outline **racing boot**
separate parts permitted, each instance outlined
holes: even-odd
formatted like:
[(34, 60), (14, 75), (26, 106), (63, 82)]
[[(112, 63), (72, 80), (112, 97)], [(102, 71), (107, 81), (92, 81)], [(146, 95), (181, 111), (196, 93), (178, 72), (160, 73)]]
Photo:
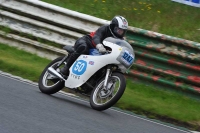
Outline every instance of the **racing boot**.
[(62, 75), (67, 76), (69, 76), (69, 70), (71, 66), (74, 62), (79, 56), (81, 54), (76, 53), (72, 53), (68, 59), (67, 62), (67, 63), (63, 68), (62, 67), (60, 71)]

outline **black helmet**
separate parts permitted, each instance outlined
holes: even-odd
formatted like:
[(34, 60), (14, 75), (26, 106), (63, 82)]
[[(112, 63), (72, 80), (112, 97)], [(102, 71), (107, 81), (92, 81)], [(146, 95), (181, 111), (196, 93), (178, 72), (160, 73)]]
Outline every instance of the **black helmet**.
[(109, 29), (110, 29), (111, 34), (115, 37), (120, 38), (124, 37), (125, 33), (126, 34), (128, 27), (128, 22), (124, 17), (120, 16), (115, 16), (111, 21)]

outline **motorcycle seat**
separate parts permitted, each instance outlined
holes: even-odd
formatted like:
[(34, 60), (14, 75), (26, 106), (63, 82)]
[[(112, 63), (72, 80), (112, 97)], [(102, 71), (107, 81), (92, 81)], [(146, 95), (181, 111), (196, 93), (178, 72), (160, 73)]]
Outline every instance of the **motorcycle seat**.
[(68, 45), (67, 45), (63, 47), (63, 49), (70, 53), (72, 53), (76, 50), (74, 50), (74, 46)]

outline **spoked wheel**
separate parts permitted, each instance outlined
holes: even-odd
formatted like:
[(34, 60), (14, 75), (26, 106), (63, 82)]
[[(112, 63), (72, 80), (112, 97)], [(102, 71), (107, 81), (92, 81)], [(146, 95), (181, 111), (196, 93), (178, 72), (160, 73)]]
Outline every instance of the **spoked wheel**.
[[(48, 72), (48, 68), (51, 67), (55, 69), (57, 71), (61, 70), (59, 69), (61, 68), (56, 68), (57, 64), (65, 57), (59, 57), (54, 60), (48, 65), (46, 67), (43, 71), (41, 75), (40, 76), (39, 83), (38, 81), (40, 91), (43, 93), (48, 94), (53, 94), (61, 90), (64, 86), (64, 81), (63, 81), (56, 77), (52, 75)], [(62, 65), (61, 66), (62, 68)]]
[(103, 88), (104, 82), (106, 80), (102, 79), (93, 90), (90, 97), (90, 104), (93, 109), (101, 111), (107, 109), (112, 106), (120, 99), (124, 92), (126, 87), (126, 82), (125, 78), (123, 74), (119, 73), (115, 72), (117, 73), (113, 73), (109, 78), (107, 84), (107, 89)]

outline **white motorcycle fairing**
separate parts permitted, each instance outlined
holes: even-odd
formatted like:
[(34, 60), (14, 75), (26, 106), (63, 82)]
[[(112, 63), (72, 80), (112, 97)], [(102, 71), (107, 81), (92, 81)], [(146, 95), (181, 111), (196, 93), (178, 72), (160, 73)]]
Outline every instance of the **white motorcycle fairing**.
[[(68, 55), (59, 57), (55, 59), (47, 65), (41, 74), (38, 82), (38, 86), (41, 92), (47, 94), (54, 94), (63, 89), (64, 86), (81, 94), (86, 95), (90, 97), (89, 99), (91, 107), (96, 110), (101, 111), (109, 108), (115, 104), (119, 100), (123, 94), (126, 88), (126, 79), (124, 74), (133, 64), (135, 58), (134, 51), (132, 47), (129, 43), (122, 39), (112, 38), (114, 37), (109, 37), (103, 40), (103, 44), (112, 51), (107, 51), (105, 55), (101, 55), (97, 49), (90, 49), (90, 55), (80, 55), (76, 61), (72, 65), (69, 70), (69, 74), (68, 78), (62, 75), (60, 71), (67, 62)], [(74, 51), (73, 46), (67, 46), (63, 48), (71, 55)]]
[(68, 78), (65, 82), (65, 86), (70, 88), (74, 88), (79, 87), (83, 84), (96, 72), (103, 67), (109, 64), (115, 64), (119, 65), (121, 64), (117, 59), (117, 58), (120, 54), (122, 50), (122, 47), (113, 43), (105, 41), (104, 40), (104, 45), (109, 47), (112, 49), (111, 53), (103, 55), (93, 56), (95, 55), (80, 55), (70, 68), (70, 73)]

